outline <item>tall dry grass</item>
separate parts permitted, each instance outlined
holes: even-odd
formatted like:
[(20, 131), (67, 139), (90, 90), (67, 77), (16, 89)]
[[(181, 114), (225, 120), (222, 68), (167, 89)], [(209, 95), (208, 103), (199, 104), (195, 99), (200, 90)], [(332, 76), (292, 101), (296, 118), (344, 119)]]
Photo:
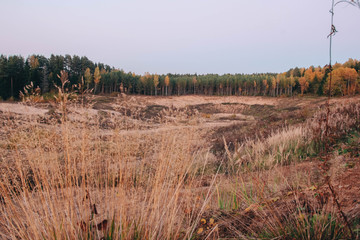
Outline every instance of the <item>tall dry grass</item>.
[[(121, 136), (114, 130), (112, 135), (103, 136), (100, 129), (74, 126), (69, 121), (59, 127), (55, 126), (49, 129), (36, 126), (23, 128), (10, 135), (7, 149), (11, 154), (1, 162), (1, 180), (0, 187), (3, 200), (1, 205), (0, 226), (2, 237), (14, 239), (53, 239), (85, 239), (89, 234), (97, 239), (110, 230), (110, 223), (114, 221), (112, 238), (132, 239), (138, 237), (142, 239), (163, 239), (188, 237), (195, 223), (199, 207), (205, 199), (195, 198), (202, 193), (194, 193), (190, 190), (196, 188), (194, 161), (199, 152), (194, 147), (197, 136), (189, 130), (168, 134), (155, 134), (151, 136), (137, 135)], [(103, 229), (98, 225), (106, 219), (108, 225)]]
[(331, 107), (328, 129), (330, 138), (325, 140), (326, 125), (325, 127), (326, 109), (321, 108), (311, 117), (307, 120), (305, 124), (297, 126), (286, 127), (274, 132), (265, 138), (258, 138), (246, 141), (241, 144), (236, 146), (233, 153), (227, 151), (229, 166), (232, 172), (247, 170), (253, 171), (254, 170), (269, 169), (277, 166), (288, 165), (291, 163), (303, 161), (309, 157), (318, 155), (325, 145), (325, 141), (330, 141), (329, 144), (333, 144), (340, 139), (353, 131), (359, 131), (360, 127), (360, 103), (356, 101), (344, 103), (338, 103)]
[[(247, 141), (237, 146), (234, 152), (227, 151), (229, 164), (238, 182), (228, 184), (228, 194), (219, 195), (218, 201), (222, 203), (227, 201), (228, 211), (222, 211), (219, 215), (223, 231), (233, 237), (243, 239), (348, 239), (351, 235), (343, 220), (339, 215), (337, 207), (327, 187), (322, 185), (321, 170), (307, 172), (303, 172), (298, 168), (297, 163), (306, 159), (317, 160), (325, 144), (325, 140), (329, 141), (329, 156), (333, 159), (333, 151), (339, 141), (345, 141), (349, 135), (360, 131), (360, 105), (358, 101), (334, 104), (330, 109), (328, 130), (330, 138), (325, 138), (326, 127), (324, 123), (327, 113), (326, 109), (321, 108), (303, 125), (284, 128), (264, 138)], [(334, 169), (338, 166), (330, 166), (331, 172), (344, 171), (344, 169)], [(350, 222), (356, 226), (358, 219), (358, 215)], [(295, 174), (300, 174), (300, 179), (296, 180)], [(229, 210), (237, 209), (236, 215)], [(336, 181), (336, 176), (331, 176), (332, 181)], [(330, 161), (335, 163), (335, 158)], [(247, 181), (243, 179), (252, 179)]]
[[(237, 146), (233, 153), (227, 149), (230, 174), (221, 176), (227, 186), (215, 181), (222, 166), (215, 168), (211, 165), (214, 157), (208, 150), (208, 143), (196, 127), (175, 128), (170, 131), (137, 131), (130, 121), (142, 119), (136, 115), (133, 120), (125, 113), (123, 122), (118, 116), (112, 120), (112, 114), (90, 114), (90, 109), (82, 104), (70, 103), (68, 95), (63, 87), (60, 92), (58, 107), (53, 117), (43, 121), (31, 115), (21, 117), (10, 114), (0, 133), (0, 238), (9, 239), (207, 239), (218, 236), (255, 239), (260, 238), (265, 239), (282, 238), (323, 239), (329, 236), (335, 239), (347, 236), (329, 201), (321, 205), (314, 196), (315, 192), (308, 188), (313, 184), (305, 172), (289, 178), (281, 175), (278, 167), (301, 161), (312, 155), (316, 155), (319, 150), (314, 142), (321, 141), (323, 110), (319, 110), (305, 125), (284, 128), (266, 137), (249, 141)], [(359, 103), (341, 106), (337, 104), (330, 120), (332, 134), (343, 135), (359, 127)], [(161, 122), (191, 121), (196, 124), (196, 119), (189, 119), (185, 113), (174, 112), (170, 109), (161, 116)], [(216, 224), (209, 226), (209, 219), (214, 219)], [(203, 184), (205, 178), (210, 178), (210, 184)], [(133, 131), (124, 131), (130, 124)], [(208, 223), (201, 225), (204, 216)], [(17, 127), (13, 120), (20, 120)], [(128, 106), (120, 106), (125, 111)], [(104, 121), (112, 123), (106, 125)]]
[(277, 166), (289, 165), (292, 162), (298, 162), (300, 161), (313, 151), (310, 146), (308, 146), (309, 141), (307, 138), (307, 132), (303, 126), (296, 126), (294, 127), (287, 127), (274, 132), (265, 139), (261, 138), (246, 141), (240, 145), (236, 146), (236, 149), (234, 153), (228, 154), (229, 158), (232, 163), (232, 169), (236, 171), (250, 170), (250, 171), (273, 168)]
[(327, 114), (327, 109), (319, 109), (312, 117), (307, 120), (306, 126), (308, 130), (308, 136), (313, 140), (319, 143), (324, 144), (325, 141), (329, 141), (330, 144), (346, 135), (355, 130), (358, 131), (360, 130), (360, 103), (357, 101), (350, 101), (342, 103), (338, 103), (331, 107), (328, 118), (328, 140), (326, 136), (326, 125), (325, 125)]
[(211, 193), (211, 188), (202, 188), (200, 184), (203, 162), (199, 164), (207, 155), (207, 150), (201, 146), (205, 143), (197, 131), (191, 128), (147, 134), (137, 130), (127, 134), (119, 128), (103, 129), (100, 124), (86, 124), (101, 121), (86, 114), (87, 108), (79, 105), (75, 108), (84, 113), (83, 119), (88, 121), (70, 121), (67, 115), (67, 96), (63, 95), (59, 97), (61, 118), (50, 120), (52, 124), (42, 124), (29, 117), (15, 131), (10, 125), (6, 131), (7, 137), (1, 142), (0, 181), (0, 238), (5, 239), (173, 239), (190, 238), (194, 233), (197, 224)]

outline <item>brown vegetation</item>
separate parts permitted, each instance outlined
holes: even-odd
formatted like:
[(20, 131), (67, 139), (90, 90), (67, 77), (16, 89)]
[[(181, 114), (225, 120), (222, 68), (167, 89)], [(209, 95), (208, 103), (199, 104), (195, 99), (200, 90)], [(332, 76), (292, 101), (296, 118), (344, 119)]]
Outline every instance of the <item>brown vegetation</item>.
[[(243, 238), (282, 239), (341, 239), (349, 237), (348, 232), (337, 212), (318, 166), (323, 145), (323, 127), (320, 123), (324, 116), (324, 98), (279, 99), (236, 97), (143, 97), (121, 95), (117, 97), (92, 97), (85, 95), (72, 100), (68, 94), (66, 103), (26, 103), (20, 104), (0, 103), (0, 177), (0, 239), (11, 239), (189, 239)], [(360, 220), (358, 200), (359, 196), (359, 111), (360, 107), (358, 97), (332, 100), (330, 123), (331, 140), (330, 167), (331, 180), (339, 195), (339, 200), (356, 234)]]

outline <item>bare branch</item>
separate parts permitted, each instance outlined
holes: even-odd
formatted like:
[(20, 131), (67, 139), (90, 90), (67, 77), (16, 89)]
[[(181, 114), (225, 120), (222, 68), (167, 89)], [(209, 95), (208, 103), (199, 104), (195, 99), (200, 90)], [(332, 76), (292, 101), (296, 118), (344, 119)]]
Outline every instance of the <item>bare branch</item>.
[(336, 2), (334, 6), (335, 6), (341, 3), (345, 3), (349, 4), (353, 6), (359, 7), (360, 9), (360, 1), (358, 0), (354, 1), (356, 0), (341, 0), (337, 2)]

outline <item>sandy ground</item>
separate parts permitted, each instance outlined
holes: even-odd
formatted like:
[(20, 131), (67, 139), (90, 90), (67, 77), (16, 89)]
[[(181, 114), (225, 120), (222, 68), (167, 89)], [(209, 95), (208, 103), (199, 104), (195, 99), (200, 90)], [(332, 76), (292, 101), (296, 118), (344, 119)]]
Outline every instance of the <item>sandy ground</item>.
[[(95, 109), (91, 107), (88, 108), (78, 107), (71, 105), (67, 107), (68, 112), (67, 115), (70, 121), (81, 122), (88, 124), (95, 124), (95, 119), (104, 113), (108, 115), (104, 118), (108, 121), (114, 123), (117, 121), (125, 119), (132, 122), (135, 127), (126, 128), (119, 133), (124, 134), (136, 134), (134, 133), (148, 134), (165, 131), (178, 130), (184, 128), (209, 129), (217, 127), (223, 127), (238, 123), (255, 120), (252, 116), (246, 116), (240, 113), (233, 113), (225, 112), (210, 114), (202, 114), (198, 113), (194, 118), (182, 118), (177, 115), (173, 116), (169, 116), (165, 114), (166, 123), (156, 123), (142, 119), (135, 119), (128, 116), (125, 116), (118, 111), (119, 105), (124, 106), (129, 109), (142, 107), (145, 111), (147, 106), (159, 105), (178, 109), (190, 106), (205, 104), (237, 103), (252, 104), (276, 104), (277, 100), (275, 99), (257, 97), (253, 98), (243, 97), (217, 97), (195, 96), (165, 97), (135, 96), (128, 96), (125, 98), (112, 98)], [(60, 114), (59, 109), (56, 109), (50, 105), (39, 104), (35, 104), (28, 106), (22, 103), (12, 103), (0, 102), (0, 114), (3, 120), (10, 116), (14, 116), (24, 124), (28, 121), (27, 117), (42, 119), (51, 117), (51, 112)], [(232, 108), (230, 106), (222, 106), (222, 109)], [(183, 113), (188, 110), (182, 109)], [(107, 134), (106, 128), (103, 133)], [(181, 112), (174, 114), (182, 114)], [(178, 119), (182, 119), (179, 123)]]
[[(130, 100), (135, 103), (141, 104), (152, 105), (173, 106), (179, 108), (193, 105), (210, 104), (215, 104), (232, 103), (252, 105), (271, 105), (275, 106), (287, 102), (296, 102), (300, 105), (305, 105), (312, 102), (325, 102), (326, 98), (325, 97), (317, 98), (282, 98), (260, 97), (231, 96), (197, 96), (199, 95), (173, 96), (166, 97), (158, 96), (159, 97), (151, 96), (136, 96), (128, 95), (125, 100), (126, 101)], [(28, 115), (44, 115), (48, 110), (39, 107), (29, 106), (19, 103), (12, 103), (0, 102), (0, 111)], [(349, 98), (346, 97), (342, 98), (332, 98), (330, 103), (341, 102), (347, 103), (347, 101), (356, 99), (360, 101), (360, 96), (356, 96)], [(90, 110), (92, 114), (96, 114), (96, 110)], [(82, 111), (77, 108), (77, 112)]]
[(261, 97), (254, 97), (232, 96), (199, 96), (187, 95), (185, 96), (181, 96), (159, 97), (146, 97), (146, 100), (153, 102), (154, 104), (167, 106), (184, 107), (191, 105), (207, 104), (212, 103), (212, 104), (231, 103), (238, 103), (252, 105), (256, 104), (265, 105), (276, 105), (279, 100), (275, 98)]
[(27, 106), (20, 103), (0, 103), (0, 111), (4, 112), (5, 113), (11, 113), (27, 115), (45, 115), (48, 111), (47, 109), (37, 108), (39, 107)]
[[(326, 97), (282, 98), (256, 97), (246, 97), (188, 96), (155, 97), (145, 96), (127, 96), (124, 98), (112, 98), (110, 102), (103, 101), (102, 105), (96, 109), (92, 108), (80, 108), (72, 106), (68, 108), (70, 120), (76, 122), (83, 122), (91, 124), (85, 120), (97, 118), (101, 114), (106, 121), (108, 117), (115, 121), (122, 118), (126, 118), (130, 121), (135, 122), (135, 127), (127, 129), (119, 130), (118, 133), (123, 135), (140, 134), (152, 134), (167, 131), (179, 131), (187, 129), (202, 130), (207, 133), (213, 129), (229, 126), (235, 124), (250, 122), (257, 124), (256, 120), (254, 116), (244, 115), (238, 112), (231, 112), (242, 106), (233, 106), (223, 103), (233, 103), (249, 105), (270, 105), (282, 110), (296, 106), (299, 108), (315, 108), (325, 103)], [(145, 111), (147, 106), (156, 105), (171, 107), (182, 108), (196, 105), (209, 104), (219, 105), (216, 110), (223, 110), (223, 112), (209, 114), (199, 113), (196, 117), (187, 119), (181, 122), (157, 123), (139, 119), (132, 119), (121, 114), (115, 106), (122, 103), (130, 107), (136, 107), (143, 106)], [(356, 164), (352, 169), (344, 166), (354, 163), (354, 159), (339, 157), (333, 164), (337, 171), (333, 173), (334, 179), (332, 179), (334, 187), (339, 194), (339, 199), (344, 211), (349, 217), (358, 216), (360, 209), (360, 192), (359, 184), (354, 184), (360, 182), (360, 165)], [(16, 127), (23, 124), (25, 125), (29, 123), (28, 119), (33, 118), (50, 118), (49, 110), (55, 111), (54, 109), (41, 104), (29, 106), (19, 103), (12, 103), (0, 102), (0, 146), (2, 139), (6, 146), (8, 141), (7, 137), (8, 135), (7, 130), (16, 131)], [(276, 169), (277, 173), (284, 175), (284, 178), (291, 178), (302, 172), (306, 173), (309, 178), (319, 177), (318, 170), (318, 163), (308, 161), (292, 166), (286, 166)], [(340, 102), (344, 104), (350, 101), (360, 100), (360, 96), (348, 98), (337, 98), (331, 99), (331, 103)], [(103, 136), (114, 133), (114, 131), (103, 127), (99, 133)], [(34, 124), (41, 124), (47, 127), (53, 127), (49, 123), (37, 122), (35, 120)], [(264, 177), (275, 175), (270, 171), (264, 173)], [(325, 186), (318, 190), (326, 192), (327, 188)], [(227, 182), (225, 176), (223, 181)], [(56, 124), (53, 129), (56, 130)], [(6, 128), (1, 126), (10, 126)], [(138, 128), (142, 124), (142, 128)], [(311, 190), (310, 194), (314, 194)]]
[[(126, 127), (121, 133), (128, 134), (135, 132), (144, 131), (144, 133), (152, 133), (156, 131), (178, 130), (182, 128), (191, 127), (209, 129), (217, 127), (222, 127), (229, 126), (236, 123), (246, 122), (255, 120), (253, 116), (245, 115), (241, 114), (241, 104), (246, 105), (265, 105), (284, 108), (297, 106), (303, 108), (310, 106), (315, 107), (326, 102), (326, 97), (282, 98), (258, 97), (230, 96), (195, 96), (191, 95), (183, 96), (158, 97), (152, 96), (130, 96), (115, 98), (108, 98), (101, 95), (96, 97), (106, 99), (99, 108), (81, 108), (72, 106), (68, 106), (68, 115), (70, 120), (85, 123), (90, 119), (94, 119), (103, 113), (107, 114), (105, 119), (109, 118), (109, 121), (117, 121), (125, 118), (133, 123), (134, 127), (133, 129)], [(221, 111), (216, 113), (206, 114), (200, 113), (196, 116), (196, 120), (192, 119), (186, 119), (180, 122), (167, 122), (166, 124), (150, 122), (125, 116), (118, 111), (118, 107), (122, 106), (126, 108), (141, 108), (145, 111), (147, 107), (156, 105), (181, 109), (186, 112), (185, 107), (205, 105), (206, 104), (214, 104), (217, 111)], [(50, 105), (42, 104), (33, 104), (31, 107), (21, 103), (14, 103), (0, 102), (0, 116), (4, 119), (9, 115), (13, 115), (25, 121), (27, 116), (42, 118), (50, 117), (49, 110), (51, 109)], [(345, 103), (350, 100), (360, 100), (360, 96), (348, 98), (337, 98), (331, 99), (332, 103), (337, 102), (341, 102)], [(164, 118), (173, 119), (177, 116), (165, 116)], [(239, 105), (232, 105), (230, 103)]]

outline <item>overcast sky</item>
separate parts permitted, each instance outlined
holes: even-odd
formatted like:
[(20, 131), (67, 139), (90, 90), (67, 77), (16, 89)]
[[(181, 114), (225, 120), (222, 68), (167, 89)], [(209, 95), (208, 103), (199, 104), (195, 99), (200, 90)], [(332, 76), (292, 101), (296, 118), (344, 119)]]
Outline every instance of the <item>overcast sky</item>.
[[(102, 62), (111, 66), (140, 74), (145, 72), (156, 73), (220, 73), (284, 72), (295, 66), (302, 67), (322, 65), (328, 64), (328, 51), (329, 45), (327, 37), (330, 27), (330, 14), (331, 0), (158, 0), (10, 0), (0, 0), (0, 54), (26, 56), (33, 54), (40, 54), (48, 57), (53, 54), (86, 56), (94, 62)], [(335, 24), (338, 32), (334, 39), (333, 52), (334, 61), (343, 62), (350, 58), (360, 59), (360, 9), (342, 4), (335, 8)]]

